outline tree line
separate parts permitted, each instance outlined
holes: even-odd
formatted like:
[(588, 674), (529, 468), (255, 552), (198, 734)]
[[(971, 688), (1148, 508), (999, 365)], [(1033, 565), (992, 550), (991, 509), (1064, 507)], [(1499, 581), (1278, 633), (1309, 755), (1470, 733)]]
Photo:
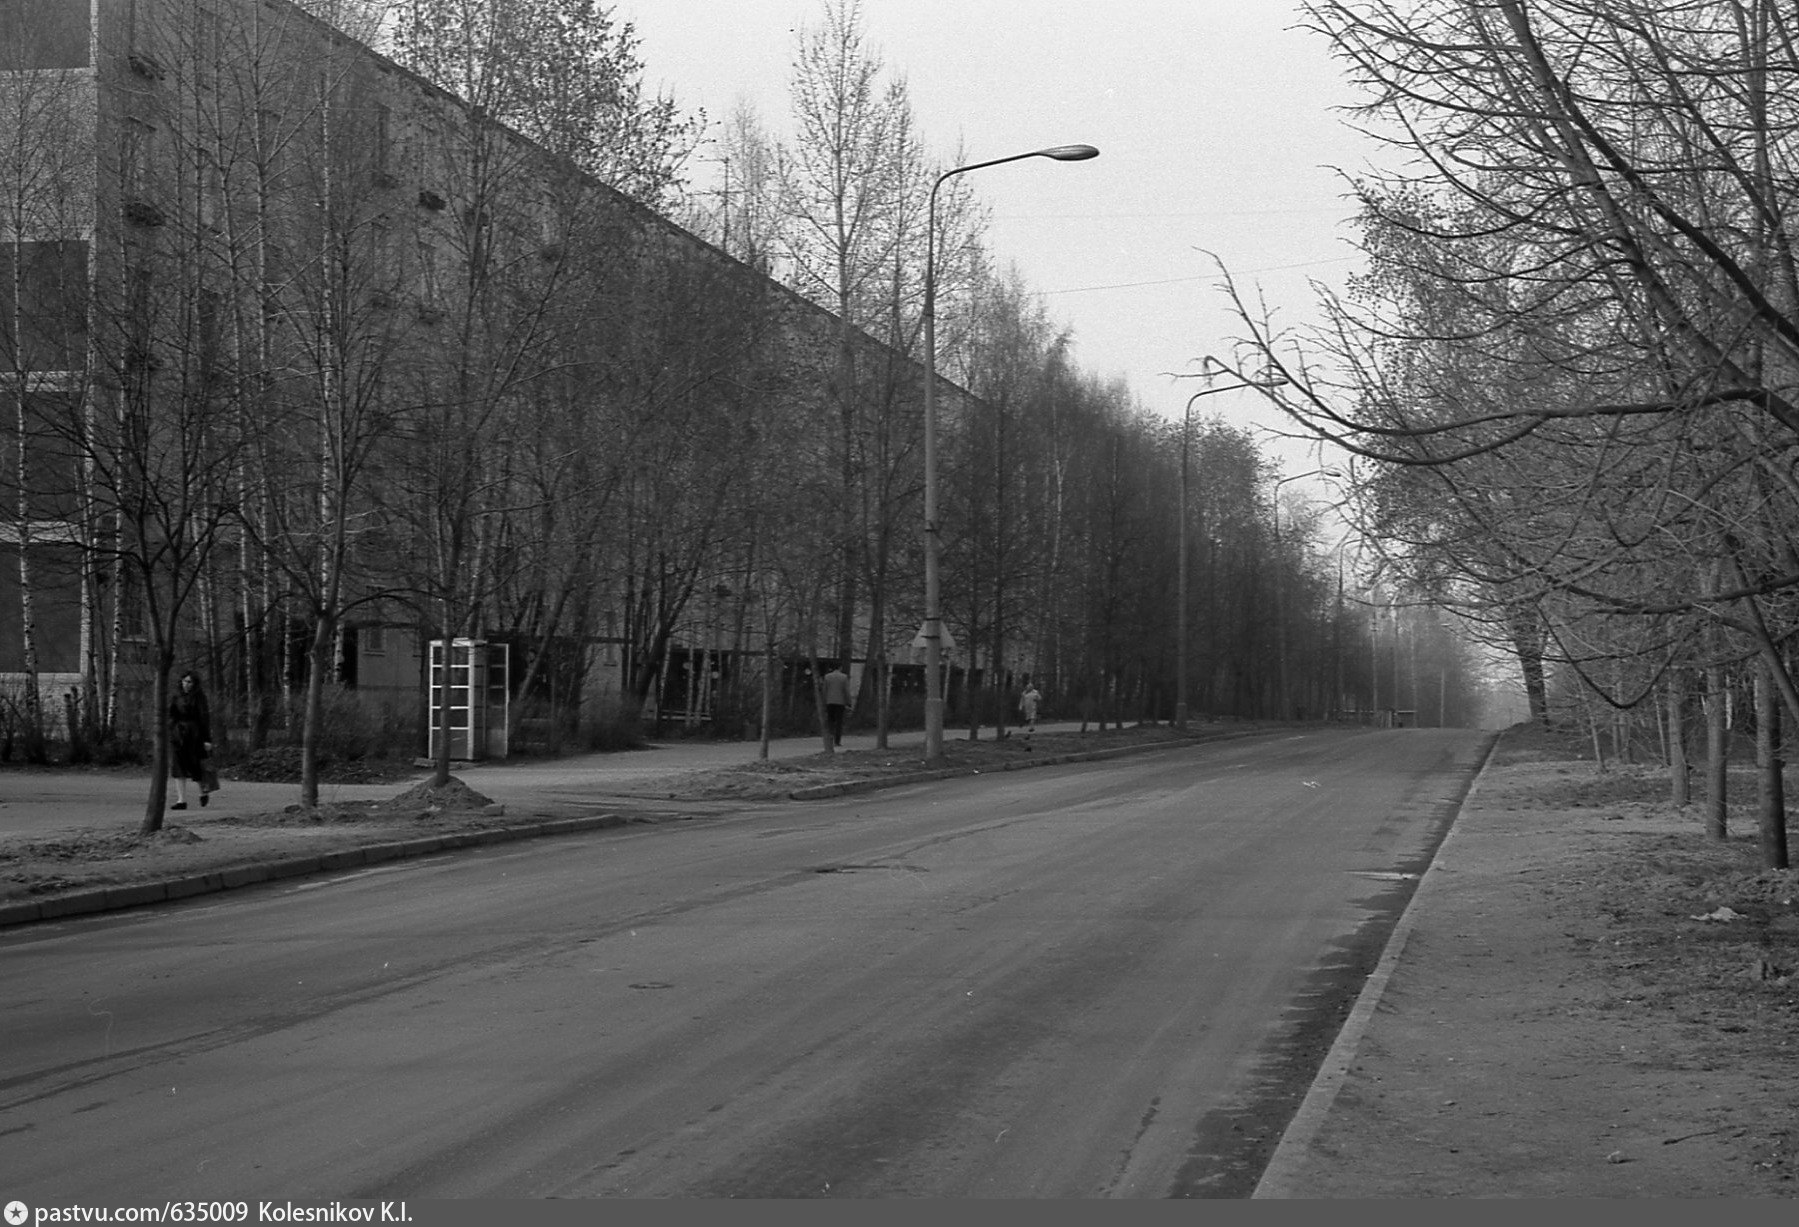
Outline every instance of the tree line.
[(1726, 835), (1726, 762), (1733, 729), (1756, 739), (1758, 836), (1766, 864), (1786, 865), (1780, 729), (1799, 717), (1793, 667), (1799, 500), (1799, 277), (1793, 231), (1799, 128), (1799, 30), (1792, 7), (1764, 0), (1606, 1), (1424, 0), (1398, 3), (1312, 2), (1303, 11), (1368, 95), (1360, 119), (1392, 148), (1392, 169), (1371, 171), (1356, 181), (1367, 273), (1348, 293), (1329, 299), (1327, 323), (1302, 337), (1255, 330), (1256, 347), (1293, 380), (1278, 395), (1297, 422), (1360, 456), (1360, 522), (1410, 584), (1479, 621), (1521, 661), (1535, 717), (1578, 716), (1601, 756), (1647, 747), (1673, 766), (1675, 799), (1686, 801), (1694, 706), (1703, 712), (1706, 824), (1715, 837)]

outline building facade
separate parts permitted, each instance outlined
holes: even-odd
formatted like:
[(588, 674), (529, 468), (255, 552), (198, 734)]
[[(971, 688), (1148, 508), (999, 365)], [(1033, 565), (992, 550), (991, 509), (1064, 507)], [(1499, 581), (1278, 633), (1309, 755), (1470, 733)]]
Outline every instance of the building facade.
[[(625, 695), (664, 705), (725, 657), (718, 611), (683, 613), (696, 592), (730, 591), (720, 562), (697, 557), (741, 511), (727, 491), (752, 449), (788, 437), (796, 451), (829, 429), (831, 382), (845, 369), (836, 319), (381, 55), (282, 0), (8, 0), (0, 19), (0, 386), (6, 397), (0, 513), (0, 690), (12, 721), (141, 731), (155, 726), (155, 677), (197, 666), (244, 726), (265, 725), (313, 674), (352, 684), (424, 719), (432, 638), (512, 641), (512, 685), (566, 706)], [(916, 366), (858, 332), (851, 342), (859, 361), (916, 382)], [(733, 658), (759, 661), (773, 623), (745, 618), (739, 605)], [(757, 581), (749, 561), (731, 573), (741, 602)]]

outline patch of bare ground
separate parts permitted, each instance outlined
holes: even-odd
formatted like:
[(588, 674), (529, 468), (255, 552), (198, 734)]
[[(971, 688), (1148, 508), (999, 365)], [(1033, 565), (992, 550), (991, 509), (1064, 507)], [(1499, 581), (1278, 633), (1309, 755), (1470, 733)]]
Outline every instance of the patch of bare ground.
[(1687, 1074), (1730, 1090), (1715, 1097), (1708, 1118), (1695, 1123), (1733, 1143), (1734, 1162), (1750, 1187), (1781, 1197), (1799, 1195), (1799, 1069), (1799, 885), (1790, 869), (1764, 869), (1753, 832), (1719, 840), (1704, 835), (1696, 808), (1681, 811), (1667, 803), (1647, 807), (1641, 822), (1622, 812), (1599, 819), (1638, 827), (1621, 837), (1620, 851), (1571, 883), (1591, 892), (1582, 909), (1592, 927), (1571, 937), (1601, 965), (1606, 988), (1594, 1007), (1620, 1023), (1643, 1025), (1659, 1038), (1634, 1059), (1643, 1069)]

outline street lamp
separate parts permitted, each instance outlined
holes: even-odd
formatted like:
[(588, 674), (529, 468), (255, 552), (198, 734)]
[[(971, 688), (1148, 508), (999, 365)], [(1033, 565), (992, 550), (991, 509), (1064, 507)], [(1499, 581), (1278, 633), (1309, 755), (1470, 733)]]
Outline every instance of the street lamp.
[(1099, 152), (1094, 146), (1076, 144), (1046, 148), (953, 168), (939, 175), (930, 190), (927, 214), (927, 249), (923, 322), (926, 364), (924, 403), (924, 462), (925, 610), (923, 636), (926, 645), (925, 762), (933, 766), (943, 761), (944, 707), (942, 664), (942, 621), (940, 604), (939, 561), (940, 554), (936, 452), (935, 370), (936, 362), (934, 326), (935, 294), (935, 218), (938, 188), (951, 177), (982, 168), (1035, 157), (1044, 157), (1059, 161), (1077, 161), (1095, 158)]
[[(1188, 572), (1187, 519), (1191, 414), (1194, 403), (1202, 397), (1221, 392), (1250, 387), (1267, 389), (1288, 383), (1286, 377), (1277, 371), (1268, 370), (1259, 379), (1203, 388), (1188, 399), (1184, 412), (1181, 452), (1181, 471), (1178, 524), (1177, 639), (1177, 687), (1175, 721), (1177, 729), (1186, 730), (1188, 722)], [(1230, 368), (1208, 354), (1202, 361), (1201, 376), (1209, 380), (1219, 371), (1230, 372)]]

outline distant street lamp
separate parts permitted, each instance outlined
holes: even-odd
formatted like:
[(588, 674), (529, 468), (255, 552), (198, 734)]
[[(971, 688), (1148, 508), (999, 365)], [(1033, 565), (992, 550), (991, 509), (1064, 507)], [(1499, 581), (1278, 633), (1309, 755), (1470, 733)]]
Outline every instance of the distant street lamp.
[[(1194, 403), (1204, 396), (1247, 387), (1268, 388), (1280, 386), (1289, 381), (1277, 371), (1268, 371), (1263, 378), (1204, 388), (1188, 399), (1184, 412), (1181, 452), (1181, 471), (1178, 524), (1177, 641), (1177, 688), (1175, 723), (1177, 729), (1186, 730), (1188, 723), (1188, 568), (1187, 523), (1191, 414)], [(1201, 376), (1210, 380), (1218, 371), (1229, 372), (1229, 368), (1208, 354), (1202, 361)]]
[(967, 172), (1036, 156), (1061, 161), (1077, 161), (1095, 158), (1099, 152), (1094, 146), (1077, 144), (1041, 149), (953, 168), (937, 176), (929, 195), (927, 217), (927, 250), (923, 323), (926, 362), (924, 404), (924, 460), (925, 610), (923, 634), (926, 648), (925, 763), (933, 765), (943, 762), (944, 705), (942, 667), (942, 626), (939, 573), (940, 544), (939, 539), (935, 399), (936, 357), (934, 327), (935, 293), (935, 217), (938, 190), (947, 179)]

